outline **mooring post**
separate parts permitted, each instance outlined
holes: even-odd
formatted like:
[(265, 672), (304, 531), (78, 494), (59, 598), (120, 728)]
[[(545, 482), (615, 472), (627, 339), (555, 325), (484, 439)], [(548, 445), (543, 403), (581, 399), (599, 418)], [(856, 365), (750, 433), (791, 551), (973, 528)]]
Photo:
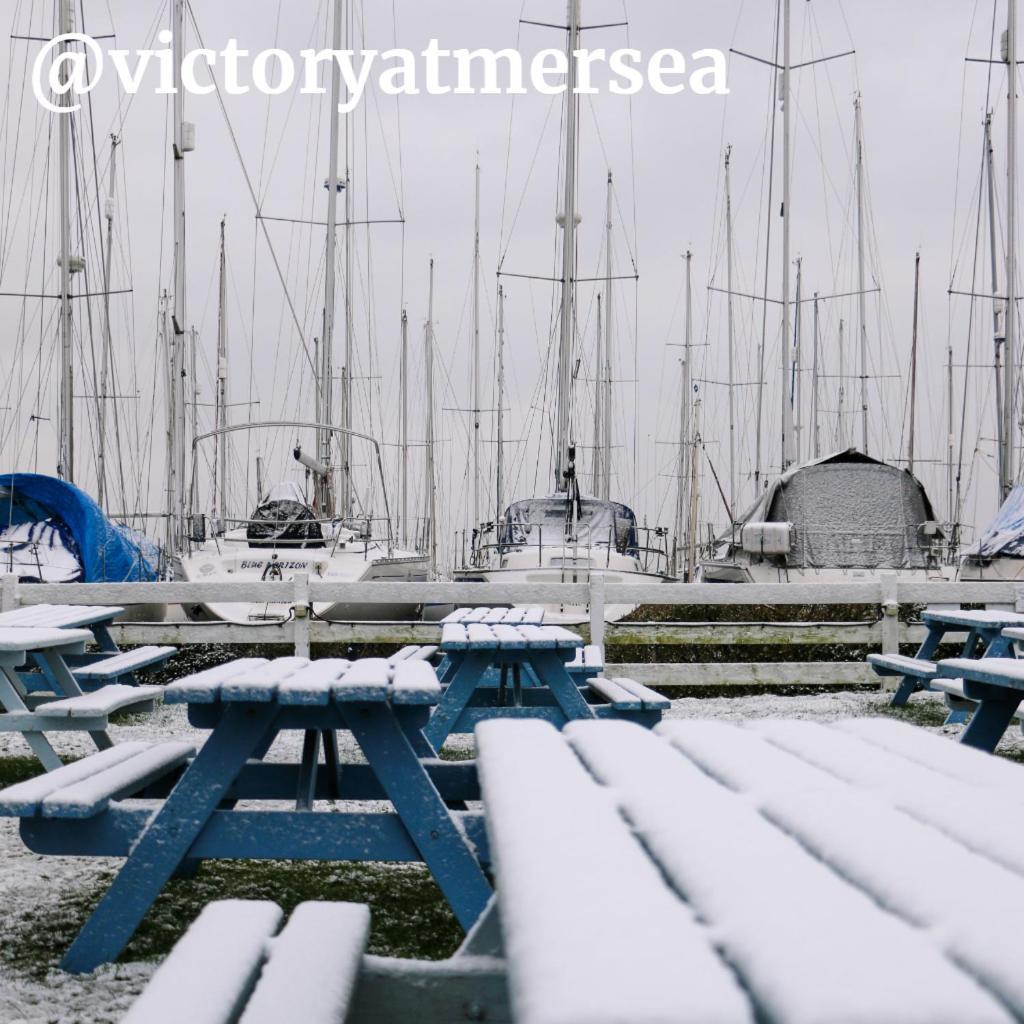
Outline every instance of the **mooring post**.
[(18, 577), (14, 574), (4, 574), (0, 580), (0, 611), (7, 612), (15, 609), (18, 605), (19, 598), (18, 591), (19, 582)]
[(591, 573), (589, 589), (590, 599), (590, 640), (592, 644), (604, 647), (605, 639), (605, 579), (603, 573)]
[[(898, 577), (894, 572), (880, 575), (882, 622), (882, 654), (899, 654), (900, 635)], [(881, 690), (894, 689), (895, 680), (883, 678), (881, 684)]]
[(309, 582), (308, 574), (298, 573), (294, 578), (295, 591), (293, 604), (294, 624), (294, 653), (296, 657), (309, 658), (311, 650), (310, 637), (310, 621)]

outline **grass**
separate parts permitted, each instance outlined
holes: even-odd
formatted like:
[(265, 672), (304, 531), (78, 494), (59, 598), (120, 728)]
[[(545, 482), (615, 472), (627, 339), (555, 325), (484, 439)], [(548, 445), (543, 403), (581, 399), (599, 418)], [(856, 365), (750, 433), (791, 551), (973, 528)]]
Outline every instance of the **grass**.
[(39, 761), (33, 756), (0, 757), (0, 788), (4, 788), (27, 780), (43, 773), (43, 768)]
[[(165, 957), (205, 905), (219, 899), (270, 900), (280, 905), (288, 915), (300, 902), (314, 900), (369, 904), (373, 921), (368, 952), (384, 956), (436, 960), (452, 955), (464, 934), (426, 868), (421, 865), (392, 865), (313, 862), (278, 862), (222, 861), (204, 863), (193, 878), (172, 880), (162, 892), (121, 957), (122, 962), (150, 961)], [(8, 916), (6, 935), (0, 947), (0, 962), (40, 981), (55, 966), (113, 880), (113, 872), (103, 872), (84, 890), (65, 890), (60, 899)]]

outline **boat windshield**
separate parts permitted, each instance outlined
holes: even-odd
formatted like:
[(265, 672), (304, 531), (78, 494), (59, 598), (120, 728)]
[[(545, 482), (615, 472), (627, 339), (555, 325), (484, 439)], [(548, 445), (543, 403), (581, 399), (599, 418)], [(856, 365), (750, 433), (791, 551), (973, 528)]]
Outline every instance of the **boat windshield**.
[(509, 544), (519, 545), (548, 543), (558, 545), (571, 538), (580, 542), (607, 546), (612, 544), (621, 552), (634, 552), (638, 545), (636, 519), (632, 510), (624, 505), (590, 499), (582, 499), (574, 517), (571, 535), (567, 529), (568, 515), (567, 499), (560, 497), (543, 499), (531, 499), (513, 504), (506, 512), (502, 541)]

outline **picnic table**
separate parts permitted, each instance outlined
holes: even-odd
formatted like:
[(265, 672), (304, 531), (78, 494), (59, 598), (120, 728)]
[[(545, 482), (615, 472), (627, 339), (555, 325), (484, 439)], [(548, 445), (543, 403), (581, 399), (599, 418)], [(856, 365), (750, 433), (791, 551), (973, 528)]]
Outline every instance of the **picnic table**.
[(475, 622), (444, 624), (440, 649), (445, 657), (440, 679), (445, 690), (423, 733), (435, 751), (440, 750), (450, 733), (471, 733), (479, 722), (495, 718), (542, 718), (560, 726), (569, 721), (602, 717), (626, 717), (647, 725), (656, 724), (670, 703), (659, 694), (630, 680), (596, 678), (605, 665), (599, 648), (585, 646), (580, 636), (562, 627)]
[(529, 607), (500, 608), (486, 607), (464, 608), (456, 609), (441, 620), (441, 624), (462, 624), (481, 623), (487, 625), (543, 625), (546, 613), (544, 607)]
[[(1013, 657), (1013, 641), (1003, 634), (1007, 629), (1024, 627), (1024, 615), (1006, 611), (990, 610), (927, 609), (921, 617), (928, 631), (925, 639), (913, 657), (896, 654), (871, 654), (867, 660), (879, 676), (900, 677), (900, 682), (891, 701), (892, 706), (905, 706), (913, 694), (922, 690), (945, 690), (944, 676), (938, 671), (935, 655), (949, 635), (966, 634), (961, 651), (961, 659)], [(963, 712), (955, 710), (949, 721), (960, 721)]]
[[(83, 973), (117, 957), (168, 880), (178, 871), (208, 859), (304, 859), (360, 861), (422, 861), (427, 865), (459, 920), (468, 928), (479, 916), (492, 893), (477, 856), (486, 843), (480, 815), (451, 810), (479, 797), (474, 765), (435, 762), (420, 732), (441, 691), (434, 669), (424, 661), (406, 660), (394, 666), (382, 658), (358, 661), (283, 659), (243, 659), (186, 677), (166, 688), (165, 702), (186, 704), (192, 725), (212, 732), (196, 756), (188, 743), (126, 744), (0, 792), (0, 815), (21, 817), (21, 836), (30, 850), (46, 854), (127, 857), (126, 862), (62, 961), (65, 969)], [(278, 764), (263, 760), (278, 735), (289, 730), (304, 734), (300, 763)], [(315, 800), (390, 801), (395, 811), (328, 813), (315, 810)], [(350, 731), (368, 763), (339, 765), (335, 740), (338, 729)], [(261, 805), (270, 801), (295, 801), (294, 809)], [(237, 806), (239, 801), (258, 801), (261, 807)]]
[[(92, 693), (83, 693), (68, 660), (82, 654), (93, 635), (88, 630), (0, 625), (0, 709), (0, 732), (20, 732), (47, 771), (59, 769), (63, 763), (45, 733), (87, 731), (100, 751), (113, 746), (107, 731), (109, 715), (116, 711), (129, 707), (139, 710), (150, 710), (163, 688), (111, 685)], [(19, 670), (31, 656), (44, 666), (54, 690), (53, 698), (42, 702), (30, 693)]]
[[(467, 1019), (537, 1024), (746, 1024), (768, 1020), (797, 1024), (897, 1021), (901, 1024), (1009, 1024), (1024, 1017), (1024, 980), (1019, 961), (1019, 920), (1024, 911), (1024, 848), (1015, 816), (1024, 792), (1023, 768), (890, 719), (821, 724), (772, 720), (741, 725), (675, 720), (650, 731), (625, 722), (572, 722), (561, 734), (544, 722), (486, 722), (478, 728), (479, 770), (497, 894), (454, 958), (436, 965), (366, 956), (369, 922), (365, 909), (342, 904), (304, 904), (279, 933), (283, 914), (272, 903), (226, 902), (208, 906), (156, 973), (125, 1024), (225, 1024), (301, 1020), (305, 1024), (439, 1022)], [(964, 881), (964, 898), (952, 899), (936, 878)]]
[[(110, 626), (125, 608), (114, 606), (62, 605), (39, 604), (23, 606), (0, 614), (0, 627), (18, 627), (64, 629), (88, 629), (97, 651), (67, 656), (66, 662), (79, 684), (87, 688), (113, 683), (133, 685), (138, 683), (137, 672), (165, 661), (176, 653), (176, 647), (146, 646), (122, 653), (110, 631)], [(21, 677), (29, 690), (40, 689), (39, 682), (44, 680), (52, 690), (56, 683), (44, 659), (33, 655), (38, 673), (23, 673)]]

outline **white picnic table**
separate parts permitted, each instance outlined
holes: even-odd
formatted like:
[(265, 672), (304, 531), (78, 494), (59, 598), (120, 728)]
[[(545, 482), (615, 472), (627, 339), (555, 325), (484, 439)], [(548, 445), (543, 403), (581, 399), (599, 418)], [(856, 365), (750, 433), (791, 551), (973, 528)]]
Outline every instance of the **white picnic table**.
[[(107, 731), (109, 715), (122, 708), (133, 707), (141, 710), (151, 707), (163, 688), (120, 685), (111, 685), (91, 693), (83, 693), (68, 660), (83, 653), (93, 635), (88, 629), (0, 625), (0, 709), (0, 732), (19, 732), (48, 772), (61, 767), (62, 762), (45, 734), (57, 732), (88, 732), (98, 749), (103, 751), (113, 745)], [(37, 704), (18, 671), (30, 657), (39, 661), (52, 685), (56, 699)]]
[[(1024, 844), (1016, 814), (1024, 802), (1024, 768), (906, 724), (877, 719), (822, 724), (773, 720), (738, 725), (700, 721), (667, 721), (652, 731), (626, 722), (572, 722), (560, 733), (546, 722), (492, 721), (478, 726), (479, 770), (495, 896), (455, 957), (432, 965), (367, 956), (369, 921), (357, 908), (335, 903), (296, 912), (277, 940), (282, 914), (269, 904), (213, 903), (169, 956), (127, 1019), (130, 1024), (226, 1024), (247, 1000), (246, 1024), (289, 1018), (311, 1023), (431, 1024), (466, 1019), (536, 1024), (702, 1024), (898, 1022), (902, 1024), (1006, 1024), (1024, 1018), (1024, 972), (1020, 971), (1019, 923), (1024, 912)], [(297, 984), (295, 966), (304, 954), (309, 968)], [(952, 878), (963, 886), (953, 900), (945, 883)]]

